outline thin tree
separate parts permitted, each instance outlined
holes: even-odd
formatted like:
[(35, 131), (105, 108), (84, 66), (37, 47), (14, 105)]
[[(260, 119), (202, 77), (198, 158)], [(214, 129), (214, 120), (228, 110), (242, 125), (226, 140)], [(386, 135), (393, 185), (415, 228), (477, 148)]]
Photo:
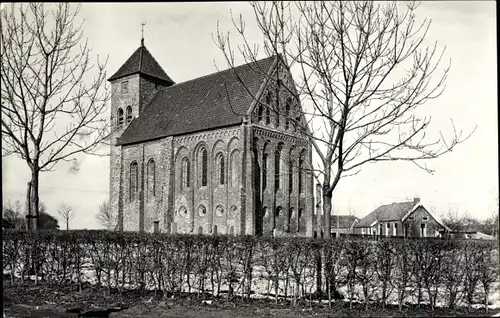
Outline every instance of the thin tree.
[(98, 207), (98, 211), (95, 216), (96, 218), (99, 222), (105, 229), (112, 230), (115, 228), (116, 224), (116, 219), (114, 215), (113, 215), (108, 201), (103, 201)]
[[(435, 140), (429, 140), (430, 117), (423, 117), (416, 112), (426, 102), (440, 96), (445, 86), (449, 65), (439, 72), (444, 50), (438, 49), (438, 45), (427, 46), (424, 41), (431, 23), (425, 18), (422, 23), (417, 23), (416, 14), (418, 4), (390, 2), (381, 4), (370, 1), (338, 1), (292, 2), (275, 1), (271, 2), (251, 2), (256, 22), (265, 42), (260, 47), (247, 37), (246, 24), (242, 17), (233, 20), (233, 24), (243, 43), (236, 48), (247, 62), (258, 61), (259, 51), (263, 46), (265, 55), (276, 56), (287, 63), (294, 72), (295, 79), (294, 88), (284, 85), (287, 92), (304, 111), (304, 116), (290, 116), (289, 120), (306, 134), (314, 149), (318, 160), (310, 169), (322, 186), (322, 197), (324, 233), (330, 233), (333, 194), (341, 178), (357, 174), (366, 163), (392, 161), (407, 161), (428, 172), (433, 171), (424, 164), (426, 160), (438, 158), (469, 137), (462, 137), (462, 131), (457, 131), (451, 120), (454, 135), (446, 139), (441, 132)], [(235, 51), (229, 33), (222, 33), (217, 25), (216, 44), (223, 53), (230, 68), (235, 68)], [(279, 85), (280, 72), (270, 72), (254, 67), (255, 71), (266, 75), (269, 85)], [(279, 105), (280, 97), (278, 93), (273, 103)], [(259, 96), (253, 96), (256, 101), (263, 103)]]
[[(1, 18), (1, 96), (2, 156), (16, 155), (25, 161), (31, 172), (31, 179), (27, 192), (29, 199), (29, 215), (37, 219), (39, 212), (39, 172), (51, 171), (58, 162), (74, 159), (79, 153), (102, 154), (99, 146), (106, 139), (109, 122), (107, 115), (107, 102), (109, 98), (105, 70), (106, 62), (102, 65), (97, 58), (96, 66), (91, 61), (91, 50), (83, 36), (82, 25), (77, 22), (80, 5), (66, 3), (52, 4), (31, 3), (27, 4), (14, 4), (3, 10)], [(28, 226), (35, 229), (36, 223)]]
[(58, 209), (58, 214), (61, 219), (65, 222), (66, 226), (66, 230), (70, 229), (69, 228), (69, 224), (70, 220), (74, 218), (75, 214), (73, 210), (72, 206), (66, 203), (61, 203)]

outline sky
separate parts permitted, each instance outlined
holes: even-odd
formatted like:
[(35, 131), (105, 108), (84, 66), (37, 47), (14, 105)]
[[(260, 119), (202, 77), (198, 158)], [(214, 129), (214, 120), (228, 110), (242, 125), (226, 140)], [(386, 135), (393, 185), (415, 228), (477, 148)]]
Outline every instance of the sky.
[[(444, 61), (451, 61), (451, 68), (444, 93), (424, 106), (427, 115), (432, 116), (432, 126), (450, 131), (450, 119), (467, 134), (477, 125), (475, 133), (464, 143), (457, 146), (453, 151), (426, 163), (436, 172), (430, 174), (407, 162), (366, 164), (358, 175), (342, 179), (333, 196), (334, 212), (347, 215), (351, 209), (359, 218), (365, 216), (380, 205), (409, 200), (418, 197), (439, 215), (452, 211), (460, 215), (468, 215), (480, 219), (488, 218), (497, 209), (498, 189), (498, 142), (496, 34), (495, 1), (423, 1), (417, 12), (418, 18), (431, 18), (432, 24), (426, 39), (430, 44), (437, 40), (441, 47), (446, 46)], [(109, 58), (106, 69), (109, 78), (141, 44), (141, 22), (147, 21), (144, 30), (145, 45), (170, 77), (178, 83), (228, 68), (223, 55), (212, 40), (217, 31), (217, 21), (222, 31), (230, 31), (231, 37), (235, 36), (230, 11), (235, 15), (241, 14), (248, 22), (246, 30), (249, 41), (262, 43), (262, 36), (252, 21), (253, 15), (252, 8), (245, 2), (197, 3), (83, 3), (79, 17), (84, 20), (84, 33), (95, 55)], [(63, 202), (72, 204), (76, 216), (70, 223), (70, 229), (100, 228), (95, 218), (98, 205), (109, 198), (109, 157), (81, 156), (77, 165), (63, 162), (57, 165), (54, 171), (42, 174), (40, 182), (40, 198), (46, 205), (49, 213), (57, 217), (57, 208)], [(3, 201), (24, 201), (27, 183), (30, 179), (30, 172), (25, 163), (18, 158), (10, 156), (2, 159), (2, 187)]]

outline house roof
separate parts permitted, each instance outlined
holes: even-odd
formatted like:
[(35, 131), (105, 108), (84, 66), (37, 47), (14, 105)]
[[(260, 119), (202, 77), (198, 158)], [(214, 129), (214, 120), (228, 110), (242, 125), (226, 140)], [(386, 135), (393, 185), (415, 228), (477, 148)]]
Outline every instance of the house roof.
[(123, 145), (155, 139), (163, 137), (240, 124), (266, 79), (266, 73), (270, 72), (276, 60), (276, 55), (267, 58), (215, 73), (164, 88), (158, 91), (147, 106), (143, 110), (139, 116), (133, 120), (122, 135), (118, 142)]
[(144, 74), (161, 80), (166, 82), (170, 84), (174, 84), (174, 82), (166, 73), (155, 59), (144, 45), (143, 41), (141, 41), (141, 45), (129, 58), (118, 70), (117, 72), (108, 79), (108, 81), (112, 81), (126, 76), (139, 73), (140, 74)]
[(427, 209), (424, 206), (422, 202), (417, 202), (419, 203), (415, 204), (413, 208), (405, 214), (401, 220), (403, 222), (415, 211), (419, 208), (422, 208), (426, 210), (426, 211), (434, 220), (448, 231), (452, 231), (451, 230), (448, 226), (447, 227), (444, 223), (440, 218), (436, 216)]
[(371, 227), (374, 222), (381, 222), (401, 220), (416, 204), (412, 201), (408, 202), (394, 203), (380, 206), (369, 214), (360, 220), (355, 226), (356, 228), (363, 227)]
[(356, 220), (360, 220), (355, 216), (351, 215), (337, 215), (333, 214), (335, 215), (331, 215), (331, 228), (351, 228), (351, 227)]

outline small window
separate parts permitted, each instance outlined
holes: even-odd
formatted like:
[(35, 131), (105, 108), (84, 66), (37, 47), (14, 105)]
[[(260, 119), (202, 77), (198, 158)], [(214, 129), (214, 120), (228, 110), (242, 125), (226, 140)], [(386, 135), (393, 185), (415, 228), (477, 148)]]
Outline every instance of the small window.
[(289, 178), (289, 191), (290, 193), (293, 192), (293, 163), (294, 165), (293, 161), (290, 161), (289, 166), (288, 172)]
[(198, 208), (198, 213), (200, 217), (202, 217), (206, 215), (206, 207), (204, 205), (200, 205)]
[(118, 126), (122, 126), (124, 121), (124, 112), (122, 108), (119, 108), (117, 112), (117, 124)]
[(217, 165), (218, 179), (219, 182), (217, 183), (220, 185), (224, 185), (225, 181), (225, 175), (224, 170), (225, 172), (225, 167), (224, 156), (221, 154), (220, 153), (217, 157), (216, 161)]
[(156, 186), (155, 183), (155, 162), (152, 158), (148, 161), (147, 168), (147, 185), (148, 195), (156, 196), (155, 195)]
[(201, 154), (201, 186), (207, 186), (207, 182), (208, 164), (208, 154), (206, 149), (202, 149)]
[(276, 150), (275, 153), (275, 188), (276, 190), (280, 188), (280, 166), (281, 154), (280, 150)]
[(287, 99), (285, 109), (285, 129), (288, 130), (289, 128), (290, 119), (290, 115), (291, 99)]
[(127, 124), (131, 122), (132, 120), (132, 108), (133, 107), (129, 106), (127, 108), (127, 116), (126, 121), (127, 119)]
[(267, 171), (268, 155), (266, 154), (263, 155), (262, 173), (262, 186), (263, 190), (265, 190), (267, 185)]
[(266, 117), (265, 121), (266, 125), (269, 125), (271, 121), (270, 110), (270, 106), (272, 98), (270, 93), (268, 93), (268, 95), (266, 97)]
[(413, 221), (415, 220), (414, 216), (409, 216), (408, 220)]
[(187, 157), (184, 157), (181, 163), (181, 185), (180, 183), (181, 190), (182, 190), (189, 187), (190, 185), (190, 165), (189, 161)]
[(424, 221), (428, 221), (429, 220), (428, 216), (423, 216), (422, 220)]
[(263, 118), (263, 113), (264, 107), (260, 102), (258, 107), (257, 114), (257, 122), (261, 122)]
[(135, 161), (130, 164), (129, 193), (129, 200), (133, 202), (136, 198), (136, 196), (138, 188), (138, 165), (136, 161)]
[(123, 81), (121, 84), (121, 89), (122, 93), (128, 93), (128, 81)]

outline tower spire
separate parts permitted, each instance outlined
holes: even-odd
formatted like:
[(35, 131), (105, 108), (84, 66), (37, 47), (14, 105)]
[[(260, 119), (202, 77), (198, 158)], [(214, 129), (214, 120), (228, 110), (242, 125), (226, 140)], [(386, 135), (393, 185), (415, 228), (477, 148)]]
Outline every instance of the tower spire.
[(142, 22), (141, 25), (141, 46), (144, 46), (144, 26), (145, 26), (147, 22)]

